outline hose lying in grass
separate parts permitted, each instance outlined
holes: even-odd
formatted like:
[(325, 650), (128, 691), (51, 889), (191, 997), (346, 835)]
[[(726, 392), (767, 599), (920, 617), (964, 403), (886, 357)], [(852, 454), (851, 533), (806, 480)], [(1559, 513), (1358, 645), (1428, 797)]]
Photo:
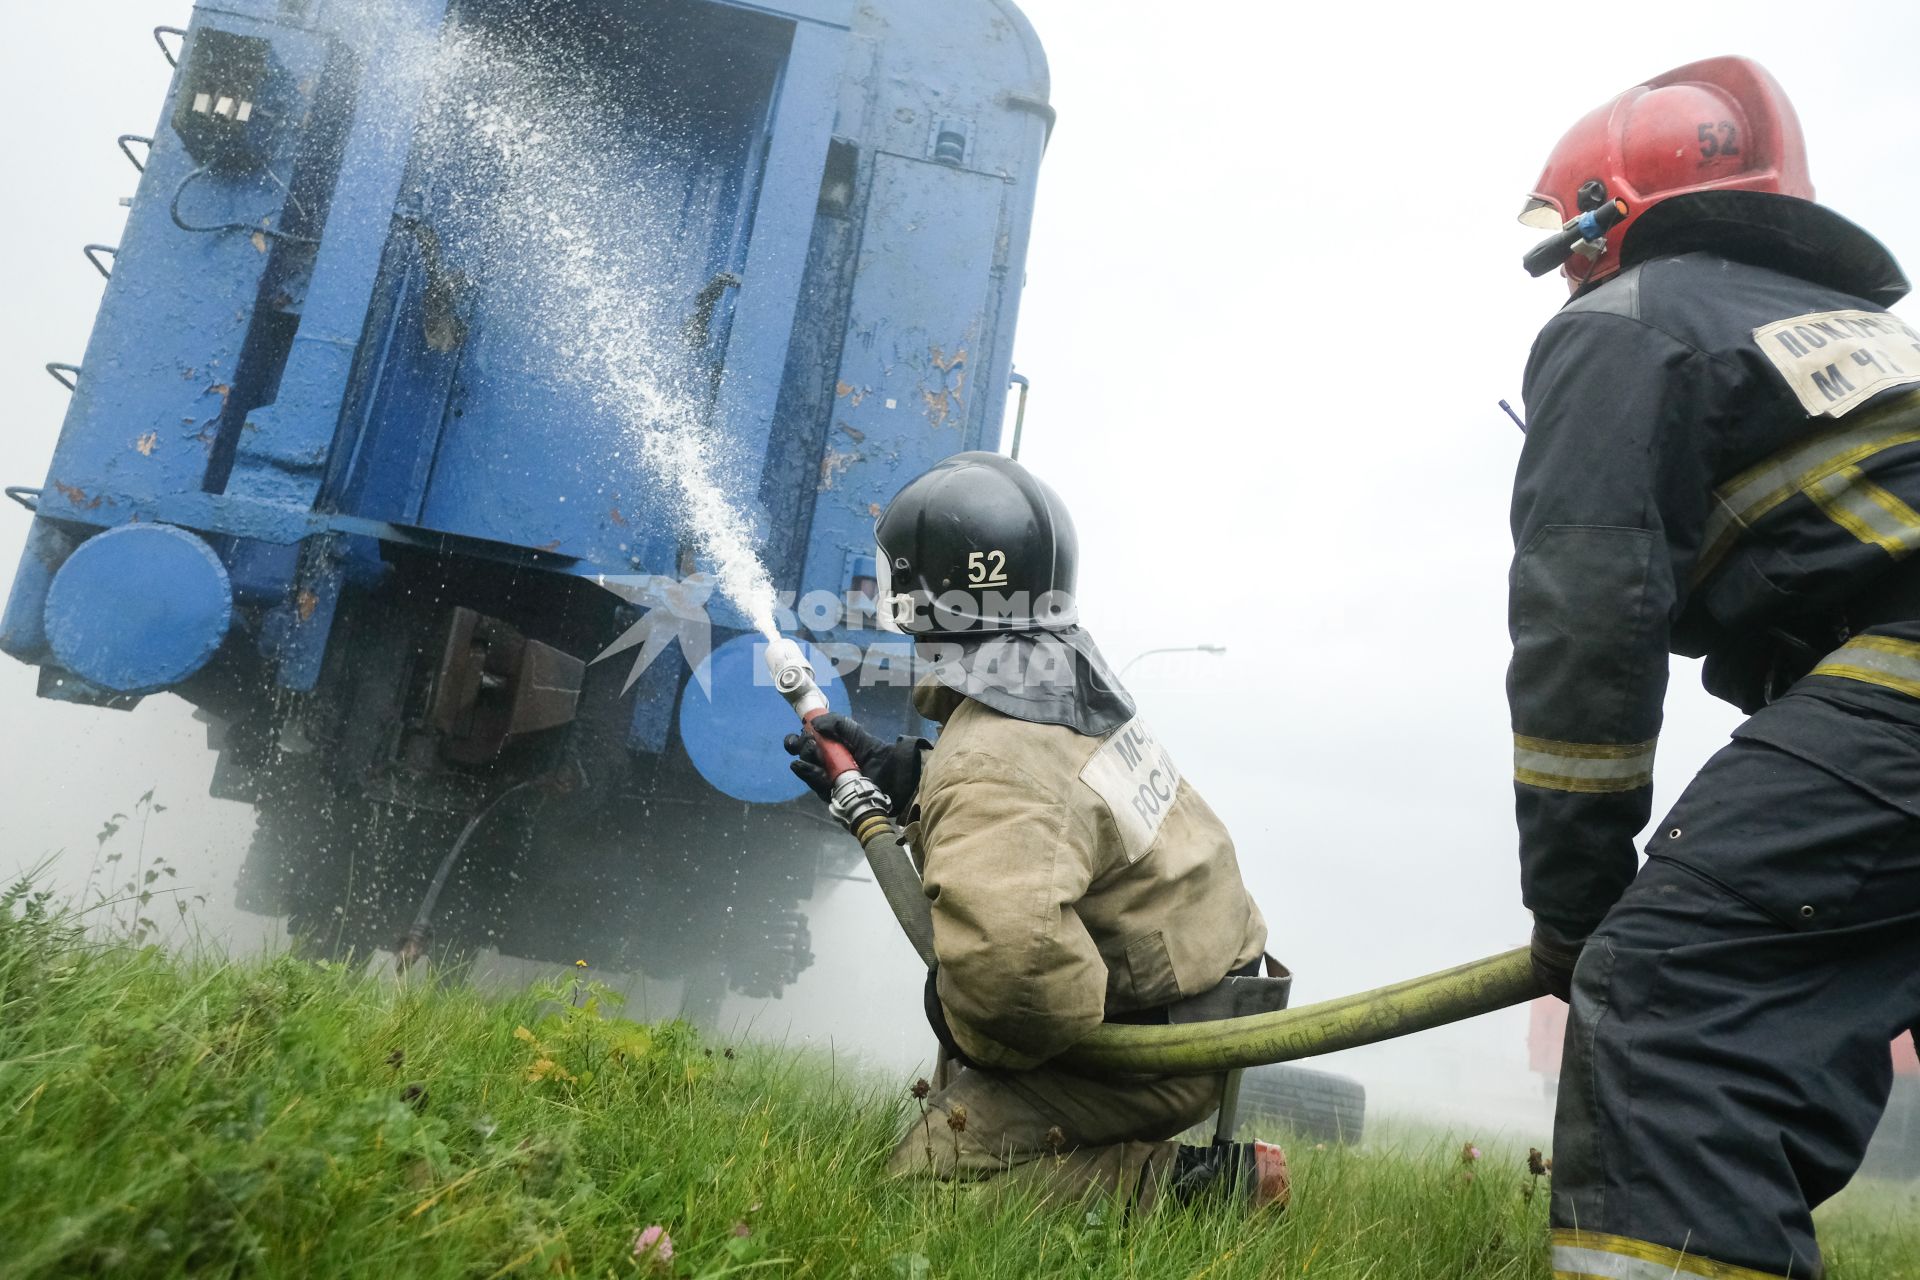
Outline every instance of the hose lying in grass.
[[(1092, 1074), (1205, 1074), (1311, 1057), (1404, 1036), (1524, 1003), (1543, 993), (1533, 977), (1528, 951), (1523, 948), (1444, 971), (1305, 1007), (1222, 1020), (1171, 1025), (1105, 1024), (1055, 1059), (1059, 1066)], [(910, 941), (923, 959), (931, 963), (932, 937), (931, 908), (892, 823), (877, 821), (864, 828), (867, 861)]]

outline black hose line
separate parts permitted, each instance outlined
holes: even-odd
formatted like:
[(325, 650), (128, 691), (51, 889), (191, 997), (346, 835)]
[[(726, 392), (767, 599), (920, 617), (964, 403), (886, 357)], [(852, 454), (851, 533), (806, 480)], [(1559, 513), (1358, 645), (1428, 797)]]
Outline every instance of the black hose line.
[(396, 946), (400, 967), (404, 969), (426, 954), (433, 935), (432, 919), (439, 897), (470, 840), (499, 807), (516, 794), (536, 784), (536, 779), (522, 782), (504, 791), (475, 813), (465, 826), (440, 864), (411, 925)]

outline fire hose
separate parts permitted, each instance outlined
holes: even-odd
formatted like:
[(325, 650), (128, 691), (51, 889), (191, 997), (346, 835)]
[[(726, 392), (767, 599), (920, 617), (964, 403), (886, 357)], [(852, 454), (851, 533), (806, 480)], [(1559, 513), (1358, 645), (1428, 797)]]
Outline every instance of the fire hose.
[[(1442, 971), (1313, 1005), (1214, 1021), (1164, 1025), (1103, 1024), (1052, 1061), (1065, 1068), (1099, 1074), (1198, 1075), (1290, 1061), (1385, 1041), (1519, 1005), (1544, 994), (1533, 975), (1526, 947)], [(931, 905), (891, 818), (889, 800), (861, 773), (845, 746), (824, 738), (816, 738), (831, 784), (830, 809), (861, 844), (872, 874), (917, 954), (931, 968), (935, 962)], [(810, 664), (797, 643), (784, 639), (769, 647), (767, 660), (775, 685), (807, 726), (828, 709)]]
[[(871, 780), (862, 775), (850, 752), (841, 743), (814, 735), (830, 782), (829, 809), (861, 844), (874, 879), (914, 949), (929, 969), (935, 964), (931, 910), (918, 873), (904, 849), (890, 814), (890, 801)], [(813, 722), (829, 709), (808, 659), (795, 641), (784, 639), (769, 645), (766, 662), (776, 687), (812, 734)]]

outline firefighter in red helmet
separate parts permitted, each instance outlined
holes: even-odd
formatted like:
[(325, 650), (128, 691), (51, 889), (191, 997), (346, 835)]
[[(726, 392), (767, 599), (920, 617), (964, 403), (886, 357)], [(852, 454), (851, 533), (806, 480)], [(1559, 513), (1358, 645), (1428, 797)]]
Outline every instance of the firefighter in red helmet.
[[(1571, 1007), (1556, 1128), (1553, 1259), (1556, 1276), (1802, 1277), (1821, 1273), (1810, 1210), (1851, 1178), (1890, 1093), (1890, 1040), (1920, 1021), (1920, 558), (1920, 333), (1886, 311), (1909, 290), (1899, 266), (1872, 236), (1814, 201), (1799, 124), (1780, 86), (1756, 63), (1731, 56), (1690, 64), (1635, 87), (1578, 121), (1555, 150), (1522, 218), (1556, 234), (1527, 260), (1536, 273), (1562, 266), (1574, 296), (1539, 334), (1526, 370), (1527, 432), (1513, 498), (1510, 693), (1523, 895), (1535, 918), (1535, 970)], [(1704, 657), (1706, 686), (1751, 715), (1653, 832), (1642, 867), (1632, 841), (1648, 820), (1669, 653)]]

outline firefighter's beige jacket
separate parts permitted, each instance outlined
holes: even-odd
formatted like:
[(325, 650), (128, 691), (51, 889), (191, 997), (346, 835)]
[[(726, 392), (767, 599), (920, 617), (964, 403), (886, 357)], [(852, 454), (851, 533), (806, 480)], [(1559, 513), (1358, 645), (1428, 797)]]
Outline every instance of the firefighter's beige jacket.
[(1210, 990), (1231, 970), (1261, 956), (1267, 939), (1264, 919), (1244, 886), (1228, 831), (1138, 719), (1100, 739), (1083, 736), (1066, 727), (1019, 722), (928, 680), (915, 690), (915, 707), (944, 727), (924, 769), (908, 840), (919, 860), (932, 907), (939, 995), (957, 1043), (981, 1066), (1030, 1069), (1076, 1042), (1108, 1016), (1162, 1006)]

